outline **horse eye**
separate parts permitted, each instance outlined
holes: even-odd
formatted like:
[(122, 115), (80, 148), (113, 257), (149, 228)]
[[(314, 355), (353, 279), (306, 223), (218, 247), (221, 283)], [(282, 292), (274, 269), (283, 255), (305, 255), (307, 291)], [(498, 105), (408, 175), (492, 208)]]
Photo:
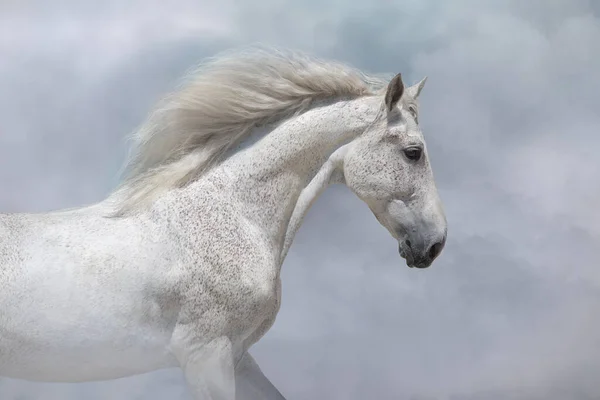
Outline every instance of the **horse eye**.
[(410, 108), (409, 106), (409, 111), (412, 115), (415, 120), (415, 121), (418, 125), (418, 115), (415, 107), (411, 106)]
[(418, 147), (409, 147), (411, 148), (404, 149), (404, 153), (407, 158), (412, 161), (418, 161), (421, 157), (422, 153), (422, 149)]

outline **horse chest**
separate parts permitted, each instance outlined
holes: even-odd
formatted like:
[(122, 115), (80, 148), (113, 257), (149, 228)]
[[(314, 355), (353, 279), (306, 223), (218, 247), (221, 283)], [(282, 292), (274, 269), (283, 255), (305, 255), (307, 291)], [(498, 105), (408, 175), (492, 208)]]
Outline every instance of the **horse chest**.
[(238, 274), (226, 275), (221, 276), (218, 282), (205, 283), (203, 290), (204, 298), (212, 308), (221, 310), (230, 316), (234, 321), (243, 321), (243, 325), (254, 325), (262, 321), (278, 311), (280, 300), (280, 277), (254, 271), (250, 268), (250, 271), (239, 272)]
[[(226, 334), (231, 337), (243, 338), (253, 334), (266, 320), (274, 320), (280, 306), (281, 287), (278, 268), (267, 261), (266, 257), (260, 257), (252, 252), (247, 252), (245, 256), (223, 260), (223, 255), (212, 254), (213, 258), (193, 270), (184, 280), (185, 291), (184, 292), (183, 319), (199, 325), (201, 330), (211, 336)], [(220, 259), (218, 263), (213, 262), (216, 257)]]
[(257, 328), (254, 329), (246, 339), (244, 345), (246, 349), (255, 343), (266, 334), (266, 333), (273, 325), (280, 308), (281, 302), (281, 282), (278, 278), (277, 284), (274, 290), (274, 295), (266, 305), (265, 303), (265, 311), (258, 319), (259, 324)]

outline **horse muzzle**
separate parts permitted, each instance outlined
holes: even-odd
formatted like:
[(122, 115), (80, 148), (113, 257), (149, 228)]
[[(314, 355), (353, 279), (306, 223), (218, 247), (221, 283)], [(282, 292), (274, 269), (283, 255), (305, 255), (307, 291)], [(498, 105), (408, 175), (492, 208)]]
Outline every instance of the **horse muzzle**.
[(421, 269), (428, 268), (439, 255), (445, 246), (446, 237), (444, 234), (444, 237), (438, 240), (434, 240), (432, 244), (418, 243), (414, 243), (407, 239), (403, 241), (399, 244), (399, 252), (401, 257), (405, 259), (408, 267)]

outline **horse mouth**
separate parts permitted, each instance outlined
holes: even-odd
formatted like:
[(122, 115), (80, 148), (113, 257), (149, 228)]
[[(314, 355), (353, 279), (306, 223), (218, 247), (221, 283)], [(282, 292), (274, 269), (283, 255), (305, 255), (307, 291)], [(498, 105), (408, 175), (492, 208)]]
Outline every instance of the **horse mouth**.
[(399, 253), (402, 258), (406, 261), (406, 265), (410, 268), (414, 268), (423, 269), (427, 268), (432, 264), (430, 263), (420, 262), (416, 262), (415, 258), (409, 245), (399, 244)]
[(406, 261), (406, 265), (410, 268), (414, 268), (414, 257), (413, 257), (411, 249), (406, 246), (403, 246), (403, 244), (399, 244), (399, 253), (402, 258)]
[(400, 252), (400, 257), (404, 258), (405, 262), (406, 260), (406, 264), (409, 268), (413, 268), (414, 261), (412, 255), (410, 255), (402, 249), (402, 247), (401, 246), (398, 250), (399, 254)]

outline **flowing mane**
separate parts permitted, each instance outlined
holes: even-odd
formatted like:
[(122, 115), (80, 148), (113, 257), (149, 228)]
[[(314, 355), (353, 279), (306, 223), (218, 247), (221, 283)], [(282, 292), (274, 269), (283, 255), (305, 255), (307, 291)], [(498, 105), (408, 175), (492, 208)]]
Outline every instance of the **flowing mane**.
[(115, 193), (117, 210), (115, 215), (121, 215), (143, 204), (165, 190), (186, 185), (218, 163), (226, 151), (244, 139), (255, 127), (276, 122), (305, 111), (317, 100), (340, 97), (358, 97), (375, 93), (384, 87), (387, 81), (379, 77), (369, 76), (358, 70), (337, 62), (321, 60), (298, 52), (259, 48), (251, 48), (240, 51), (224, 53), (208, 60), (187, 76), (177, 90), (162, 100), (139, 129), (131, 137), (133, 144), (126, 170), (126, 177)]

